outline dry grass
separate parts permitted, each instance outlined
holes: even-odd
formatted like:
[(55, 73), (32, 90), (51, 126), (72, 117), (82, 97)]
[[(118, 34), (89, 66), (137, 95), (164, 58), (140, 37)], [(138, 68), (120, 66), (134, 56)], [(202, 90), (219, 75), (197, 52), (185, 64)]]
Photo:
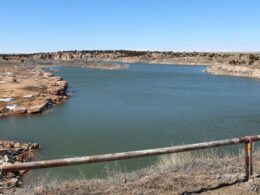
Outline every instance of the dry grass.
[[(137, 171), (127, 172), (124, 168), (120, 168), (116, 162), (113, 164), (105, 167), (104, 178), (88, 179), (83, 174), (71, 181), (63, 181), (58, 178), (50, 177), (47, 173), (45, 177), (41, 177), (29, 183), (26, 183), (22, 189), (16, 189), (16, 192), (12, 191), (12, 193), (21, 194), (183, 194), (191, 192), (201, 192), (212, 189), (217, 188), (222, 185), (230, 185), (243, 180), (244, 176), (243, 153), (241, 152), (236, 155), (227, 153), (220, 156), (216, 150), (208, 150), (207, 152), (203, 151), (199, 152), (191, 152), (160, 156), (157, 161), (151, 166)], [(254, 158), (255, 168), (254, 172), (260, 173), (259, 165), (260, 159), (260, 152), (254, 152)]]
[(220, 159), (220, 156), (218, 154), (216, 150), (209, 150), (205, 153), (200, 151), (179, 153), (168, 155), (164, 155), (160, 157), (156, 163), (156, 166), (161, 169), (165, 169), (174, 168), (181, 166), (182, 166), (188, 163), (188, 164), (195, 160), (199, 160), (197, 159), (215, 162)]

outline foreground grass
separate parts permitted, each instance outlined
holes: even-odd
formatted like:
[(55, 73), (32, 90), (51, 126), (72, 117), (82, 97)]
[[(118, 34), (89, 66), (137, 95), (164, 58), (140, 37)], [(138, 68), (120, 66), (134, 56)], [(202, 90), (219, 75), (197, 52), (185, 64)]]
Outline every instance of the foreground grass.
[[(237, 155), (231, 154), (227, 154), (220, 156), (213, 150), (207, 150), (209, 151), (194, 152), (190, 153), (188, 152), (184, 153), (160, 156), (155, 164), (149, 167), (139, 170), (131, 172), (127, 172), (122, 169), (113, 169), (107, 168), (105, 172), (105, 179), (89, 179), (81, 178), (70, 181), (61, 181), (58, 179), (46, 177), (40, 178), (32, 183), (23, 185), (25, 186), (21, 189), (16, 189), (8, 192), (16, 194), (180, 194), (201, 193), (205, 191), (208, 193), (212, 190), (218, 189), (222, 186), (229, 186), (235, 184), (241, 184), (241, 186), (244, 179), (244, 160), (242, 152)], [(260, 183), (257, 178), (245, 187), (241, 188), (237, 187), (228, 192), (227, 194), (233, 193), (236, 194), (241, 193), (241, 190), (247, 190), (242, 193), (251, 194), (256, 194), (259, 190)], [(254, 151), (254, 174), (260, 174), (260, 150)], [(220, 194), (226, 194), (222, 190)]]

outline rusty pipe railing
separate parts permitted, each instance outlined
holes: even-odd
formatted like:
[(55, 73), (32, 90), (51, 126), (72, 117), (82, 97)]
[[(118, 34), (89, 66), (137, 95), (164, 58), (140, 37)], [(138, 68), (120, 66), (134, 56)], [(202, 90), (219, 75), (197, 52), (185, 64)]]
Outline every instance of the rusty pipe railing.
[(229, 139), (207, 142), (200, 143), (178, 146), (167, 147), (161, 148), (133, 151), (117, 153), (96, 155), (94, 156), (89, 156), (69, 158), (50, 160), (37, 161), (11, 164), (1, 164), (1, 170), (6, 172), (11, 171), (26, 170), (47, 168), (56, 167), (84, 164), (113, 161), (119, 160), (136, 158), (148, 156), (152, 156), (165, 154), (176, 153), (191, 151), (212, 148), (231, 145), (241, 144), (245, 144), (245, 175), (247, 180), (253, 173), (252, 170), (252, 142), (256, 141), (260, 141), (260, 135), (253, 136), (249, 136), (238, 138)]

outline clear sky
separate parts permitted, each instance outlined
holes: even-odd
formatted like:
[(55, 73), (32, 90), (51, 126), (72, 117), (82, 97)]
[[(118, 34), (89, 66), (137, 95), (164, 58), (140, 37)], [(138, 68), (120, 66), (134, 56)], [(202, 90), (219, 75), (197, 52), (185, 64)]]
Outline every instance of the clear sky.
[(113, 49), (148, 50), (198, 51), (260, 51), (260, 0), (40, 0), (6, 0), (0, 2), (0, 19), (1, 23), (0, 32), (0, 53), (23, 53), (68, 50)]

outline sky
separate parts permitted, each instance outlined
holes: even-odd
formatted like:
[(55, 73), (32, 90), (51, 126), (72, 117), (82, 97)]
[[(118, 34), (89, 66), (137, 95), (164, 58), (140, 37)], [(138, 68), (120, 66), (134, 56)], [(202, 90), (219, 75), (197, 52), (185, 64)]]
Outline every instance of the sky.
[(191, 51), (260, 51), (260, 0), (40, 0), (6, 0), (0, 2), (0, 53), (23, 53), (46, 52), (70, 50), (113, 50), (117, 49), (134, 50)]

